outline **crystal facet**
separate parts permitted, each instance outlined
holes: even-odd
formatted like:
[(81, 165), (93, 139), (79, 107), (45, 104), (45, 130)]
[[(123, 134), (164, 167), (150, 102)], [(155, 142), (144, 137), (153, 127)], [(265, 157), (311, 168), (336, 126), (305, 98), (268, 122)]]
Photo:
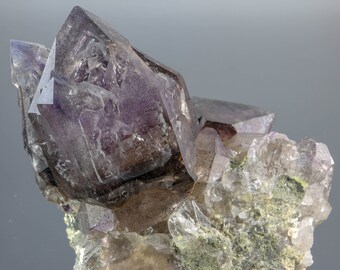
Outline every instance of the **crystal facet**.
[(12, 81), (19, 91), (19, 104), (22, 112), (24, 145), (30, 155), (38, 184), (46, 199), (59, 205), (64, 212), (68, 238), (76, 255), (75, 270), (96, 269), (187, 269), (191, 270), (250, 269), (305, 269), (312, 264), (311, 250), (315, 227), (327, 218), (332, 208), (328, 202), (333, 170), (333, 161), (326, 145), (308, 138), (298, 142), (292, 141), (285, 135), (271, 131), (275, 114), (253, 106), (198, 98), (190, 99), (183, 79), (181, 75), (132, 47), (126, 39), (98, 17), (79, 7), (75, 7), (60, 30), (50, 50), (41, 45), (19, 41), (11, 41)]
[(193, 101), (200, 115), (205, 121), (200, 121), (206, 126), (213, 126), (218, 129), (224, 126), (229, 126), (233, 128), (238, 133), (266, 133), (270, 131), (274, 120), (274, 114), (257, 107), (229, 102), (203, 99), (203, 98), (194, 97)]

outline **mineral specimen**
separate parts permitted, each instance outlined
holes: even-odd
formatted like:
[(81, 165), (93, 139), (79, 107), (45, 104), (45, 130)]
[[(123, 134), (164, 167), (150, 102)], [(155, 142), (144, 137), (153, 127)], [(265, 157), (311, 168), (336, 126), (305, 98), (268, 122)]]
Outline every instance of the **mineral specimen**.
[(275, 114), (252, 106), (197, 98), (190, 99), (183, 79), (179, 74), (132, 47), (126, 39), (99, 18), (80, 7), (75, 7), (60, 30), (50, 51), (42, 45), (11, 40), (12, 81), (19, 91), (19, 104), (22, 111), (24, 144), (32, 160), (38, 184), (46, 199), (59, 205), (64, 212), (68, 238), (77, 255), (74, 269), (262, 269), (305, 269), (312, 264), (311, 250), (315, 227), (327, 218), (331, 210), (328, 200), (332, 177), (333, 161), (326, 146), (311, 139), (305, 139), (297, 143), (278, 133), (270, 132)]

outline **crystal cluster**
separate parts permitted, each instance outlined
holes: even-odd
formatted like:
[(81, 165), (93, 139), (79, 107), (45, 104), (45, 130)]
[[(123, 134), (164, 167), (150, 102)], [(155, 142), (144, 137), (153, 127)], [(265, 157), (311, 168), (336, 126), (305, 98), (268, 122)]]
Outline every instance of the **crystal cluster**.
[(275, 114), (253, 106), (189, 97), (184, 81), (181, 75), (132, 47), (126, 39), (99, 18), (80, 7), (75, 7), (63, 25), (50, 50), (42, 45), (11, 40), (12, 81), (19, 91), (19, 104), (22, 112), (24, 145), (32, 160), (38, 184), (46, 199), (59, 205), (64, 212), (68, 238), (76, 254), (75, 270), (120, 269), (305, 269), (312, 264), (311, 250), (315, 227), (327, 218), (331, 210), (328, 200), (332, 179), (333, 161), (326, 146), (311, 139), (294, 142), (282, 134), (270, 132)]

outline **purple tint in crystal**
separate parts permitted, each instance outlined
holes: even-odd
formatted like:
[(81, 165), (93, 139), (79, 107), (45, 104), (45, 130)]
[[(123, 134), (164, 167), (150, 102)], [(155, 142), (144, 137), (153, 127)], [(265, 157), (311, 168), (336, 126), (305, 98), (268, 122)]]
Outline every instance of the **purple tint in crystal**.
[(10, 44), (11, 64), (11, 71), (12, 81), (18, 89), (19, 104), (21, 108), (23, 129), (23, 135), (24, 145), (30, 156), (36, 175), (37, 183), (41, 189), (45, 189), (46, 183), (50, 181), (49, 177), (45, 177), (44, 171), (48, 168), (47, 162), (39, 142), (36, 131), (31, 122), (28, 115), (29, 110), (45, 66), (46, 61), (50, 50), (43, 46), (43, 45), (15, 40), (11, 40)]
[[(67, 19), (57, 36), (56, 47), (56, 67), (55, 72), (68, 79), (77, 82), (85, 81), (110, 91), (115, 94), (120, 102), (119, 111), (125, 113), (125, 122), (135, 118), (139, 118), (160, 106), (163, 111), (163, 116), (167, 124), (171, 126), (171, 130), (175, 137), (186, 167), (190, 175), (195, 178), (193, 170), (195, 159), (193, 142), (197, 132), (197, 126), (196, 119), (193, 115), (193, 108), (184, 81), (180, 75), (133, 48), (125, 38), (98, 17), (79, 7), (75, 7)], [(144, 103), (150, 98), (155, 101), (155, 106), (150, 106)], [(166, 140), (171, 145), (172, 134)], [(161, 118), (159, 123), (162, 130), (164, 124)], [(147, 124), (141, 129), (148, 129)]]
[[(197, 168), (202, 165), (196, 164), (196, 158), (209, 153), (196, 153), (197, 143), (196, 139), (201, 127), (209, 127), (217, 139), (227, 140), (237, 132), (264, 133), (270, 130), (273, 118), (273, 114), (251, 106), (194, 98), (195, 108), (188, 94), (184, 80), (181, 75), (134, 48), (129, 44), (128, 40), (96, 16), (79, 7), (74, 7), (58, 34), (50, 50), (40, 45), (15, 41), (11, 42), (12, 74), (13, 81), (19, 89), (20, 101), (23, 111), (25, 143), (33, 160), (39, 186), (47, 195), (46, 189), (56, 187), (65, 197), (110, 204), (118, 201), (119, 193), (132, 193), (151, 181), (156, 185), (156, 178), (167, 175), (172, 175), (177, 186), (178, 174), (184, 179), (196, 179)], [(187, 180), (183, 186), (188, 187)], [(23, 89), (27, 92), (24, 96)]]
[(194, 104), (196, 108), (203, 120), (201, 121), (202, 125), (211, 126), (220, 126), (220, 127), (225, 125), (231, 127), (238, 133), (268, 133), (271, 129), (275, 117), (274, 113), (269, 112), (257, 107), (253, 106), (229, 102), (205, 99), (203, 98), (193, 97), (192, 99)]
[(314, 228), (328, 217), (331, 207), (328, 201), (333, 171), (333, 160), (326, 146), (308, 138), (296, 143), (283, 134), (270, 132), (275, 114), (253, 106), (198, 98), (191, 100), (181, 75), (132, 47), (126, 39), (99, 18), (79, 7), (75, 7), (60, 30), (50, 50), (41, 45), (11, 40), (11, 69), (12, 81), (19, 91), (19, 104), (22, 111), (24, 144), (32, 160), (38, 184), (46, 199), (59, 205), (64, 211), (68, 237), (76, 255), (75, 269), (135, 269), (137, 265), (141, 269), (243, 269), (251, 266), (255, 269), (305, 269), (312, 264), (311, 250)]
[[(57, 186), (66, 197), (88, 200), (106, 198), (117, 188), (127, 182), (151, 173), (158, 175), (186, 171), (194, 180), (195, 154), (194, 142), (199, 129), (196, 116), (183, 79), (180, 75), (133, 48), (126, 39), (96, 16), (79, 7), (74, 7), (58, 34), (49, 54), (47, 48), (43, 58), (34, 51), (24, 57), (41, 60), (39, 76), (34, 85), (30, 85), (30, 98), (25, 107), (26, 119), (30, 122), (38, 142), (36, 146), (45, 160), (45, 166), (36, 171), (39, 176), (43, 171), (46, 178), (51, 178), (47, 181)], [(15, 50), (14, 43), (11, 50)]]
[[(139, 176), (164, 165), (170, 159), (172, 151), (166, 139), (171, 131), (163, 118), (162, 109), (157, 101), (151, 97), (139, 96), (134, 101), (134, 105), (125, 100), (120, 100), (111, 92), (87, 82), (82, 82), (78, 84), (72, 84), (55, 77), (53, 86), (54, 94), (54, 104), (37, 104), (42, 120), (49, 125), (41, 129), (40, 137), (45, 143), (45, 151), (50, 167), (54, 168), (55, 180), (59, 186), (63, 187), (65, 193), (74, 195), (91, 190), (103, 189), (106, 185), (112, 188), (120, 185), (127, 180)], [(131, 115), (133, 109), (137, 114)]]

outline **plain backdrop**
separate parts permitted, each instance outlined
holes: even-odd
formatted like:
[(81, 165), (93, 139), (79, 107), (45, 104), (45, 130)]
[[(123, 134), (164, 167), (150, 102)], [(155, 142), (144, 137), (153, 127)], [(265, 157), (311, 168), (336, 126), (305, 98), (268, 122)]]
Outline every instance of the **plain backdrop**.
[[(340, 162), (339, 126), (340, 106), (340, 2), (336, 0), (250, 0), (221, 1), (213, 0), (174, 0), (168, 1), (152, 0), (90, 1), (0, 0), (0, 81), (1, 85), (0, 104), (0, 156), (0, 270), (67, 270), (72, 268), (74, 260), (73, 252), (68, 245), (62, 213), (43, 199), (36, 185), (29, 159), (24, 151), (21, 135), (21, 122), (16, 91), (10, 82), (9, 57), (9, 38), (37, 42), (50, 47), (58, 30), (74, 5), (80, 5), (108, 21), (136, 47), (183, 74), (192, 95), (258, 105), (276, 112), (277, 117), (274, 129), (287, 134), (291, 138), (297, 140), (309, 136), (328, 145), (336, 163)], [(335, 270), (340, 267), (340, 191), (339, 176), (336, 165), (331, 200), (333, 210), (329, 219), (316, 230), (315, 241), (312, 251), (315, 262), (311, 269)]]

